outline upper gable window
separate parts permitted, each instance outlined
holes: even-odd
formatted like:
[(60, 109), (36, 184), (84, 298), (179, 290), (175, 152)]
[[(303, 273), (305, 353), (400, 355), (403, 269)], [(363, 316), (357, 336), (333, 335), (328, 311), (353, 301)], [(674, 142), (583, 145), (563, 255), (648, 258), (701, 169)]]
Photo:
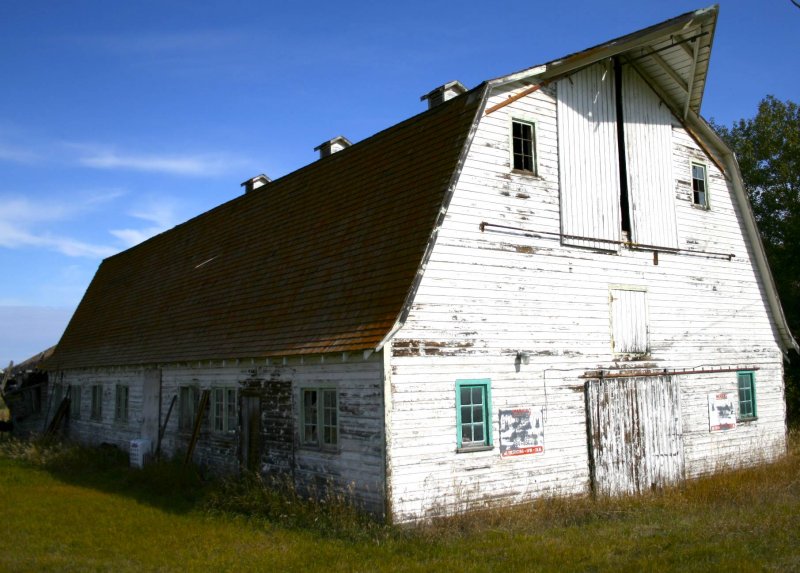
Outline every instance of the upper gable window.
[(512, 122), (512, 165), (514, 170), (536, 175), (536, 131), (534, 122), (515, 119)]
[(708, 208), (708, 200), (707, 169), (705, 165), (697, 163), (691, 163), (692, 175), (692, 187), (693, 195), (692, 200), (693, 204), (703, 208)]

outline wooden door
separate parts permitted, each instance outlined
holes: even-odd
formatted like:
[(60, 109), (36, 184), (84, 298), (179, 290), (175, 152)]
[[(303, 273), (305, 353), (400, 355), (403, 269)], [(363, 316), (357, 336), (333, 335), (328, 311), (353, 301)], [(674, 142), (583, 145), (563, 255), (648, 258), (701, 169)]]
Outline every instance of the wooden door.
[(261, 417), (260, 397), (256, 395), (243, 394), (241, 398), (241, 421), (242, 425), (241, 432), (241, 469), (253, 472), (260, 471)]
[(151, 441), (151, 451), (155, 450), (159, 432), (161, 408), (161, 369), (154, 369), (144, 371), (142, 403), (142, 418), (141, 437)]
[(684, 476), (684, 455), (678, 379), (672, 376), (654, 376), (592, 380), (586, 383), (587, 422), (589, 431), (590, 459), (593, 489), (597, 493), (603, 495), (620, 495), (637, 493), (681, 482)]

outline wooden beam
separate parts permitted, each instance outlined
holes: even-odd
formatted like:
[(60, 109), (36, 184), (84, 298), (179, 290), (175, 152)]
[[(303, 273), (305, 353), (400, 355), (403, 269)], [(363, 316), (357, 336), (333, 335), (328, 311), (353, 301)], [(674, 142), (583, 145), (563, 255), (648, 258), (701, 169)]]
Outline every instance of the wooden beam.
[(194, 449), (198, 439), (201, 425), (204, 414), (209, 401), (210, 394), (210, 390), (206, 389), (202, 391), (202, 392), (195, 421), (192, 435), (184, 462), (184, 467), (188, 465), (191, 461)]
[(685, 92), (690, 91), (686, 81), (658, 54), (649, 46), (645, 47), (646, 54), (652, 58)]
[(688, 56), (693, 57), (693, 52), (691, 48), (687, 45), (687, 41), (678, 32), (672, 35), (679, 42), (676, 44), (681, 46)]
[(553, 80), (548, 80), (530, 87), (515, 95), (508, 98), (504, 101), (491, 107), (486, 110), (484, 115), (488, 115), (538, 90), (548, 85)]
[(683, 115), (683, 119), (687, 118), (690, 105), (693, 93), (697, 64), (699, 53), (700, 42), (698, 38), (694, 41), (693, 52), (693, 58), (689, 77), (687, 95)]

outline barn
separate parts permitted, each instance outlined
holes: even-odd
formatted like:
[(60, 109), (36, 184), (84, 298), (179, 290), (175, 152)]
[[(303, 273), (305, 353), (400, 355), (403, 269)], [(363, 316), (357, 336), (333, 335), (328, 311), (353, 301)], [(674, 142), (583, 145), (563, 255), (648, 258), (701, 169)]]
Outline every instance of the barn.
[(102, 263), (47, 366), (51, 385), (71, 400), (66, 432), (74, 440), (128, 447), (135, 439), (167, 455), (190, 455), (196, 463), (219, 472), (253, 471), (287, 478), (303, 489), (345, 488), (359, 505), (394, 522), (406, 522), (492, 504), (511, 504), (546, 495), (617, 495), (651, 490), (719, 470), (773, 459), (786, 453), (783, 357), (798, 346), (789, 332), (733, 154), (699, 115), (718, 11), (715, 6), (686, 14), (569, 56), (484, 82), (471, 89), (452, 81), (422, 96), (428, 110), (353, 145), (342, 136), (319, 145), (320, 159), (274, 181), (263, 175), (246, 181), (244, 194)]

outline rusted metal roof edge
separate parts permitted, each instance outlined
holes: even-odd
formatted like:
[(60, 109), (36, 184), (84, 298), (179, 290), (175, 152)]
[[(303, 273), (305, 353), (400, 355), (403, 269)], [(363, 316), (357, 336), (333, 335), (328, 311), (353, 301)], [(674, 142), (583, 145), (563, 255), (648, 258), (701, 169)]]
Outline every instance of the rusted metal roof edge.
[(408, 293), (395, 323), (386, 335), (375, 348), (376, 352), (381, 350), (396, 334), (403, 326), (407, 318), (436, 242), (438, 232), (442, 225), (460, 177), (462, 169), (487, 103), (490, 90), (490, 82), (484, 82), (461, 97), (480, 97), (481, 101), (477, 107), (468, 133), (461, 150), (460, 154), (443, 199), (442, 204), (425, 248), (419, 267), (410, 287)]
[(751, 242), (757, 269), (762, 278), (768, 303), (785, 353), (792, 349), (800, 353), (800, 346), (792, 334), (779, 298), (776, 284), (769, 265), (766, 253), (751, 205), (746, 193), (739, 165), (734, 153), (706, 121), (694, 112), (690, 112), (686, 120), (694, 129), (695, 136), (705, 139), (706, 144), (716, 149), (722, 159), (728, 167), (729, 177), (733, 187), (735, 199), (742, 213), (746, 232)]

